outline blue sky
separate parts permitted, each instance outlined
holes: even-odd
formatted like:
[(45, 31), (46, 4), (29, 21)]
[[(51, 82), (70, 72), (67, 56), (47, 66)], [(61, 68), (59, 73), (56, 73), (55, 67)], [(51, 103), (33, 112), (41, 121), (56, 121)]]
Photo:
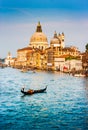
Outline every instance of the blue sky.
[(13, 0), (0, 0), (0, 57), (6, 57), (7, 53), (10, 51), (12, 54), (12, 56), (16, 56), (16, 53), (17, 49), (25, 47), (30, 43), (30, 38), (34, 32), (35, 32), (38, 21), (40, 21), (42, 26), (43, 32), (47, 35), (48, 41), (49, 44), (50, 42), (51, 37), (52, 38), (55, 31), (58, 33), (60, 33), (64, 32), (65, 36), (65, 45), (68, 46), (72, 45), (77, 46), (80, 51), (84, 51), (86, 43), (88, 43), (88, 1), (86, 0), (81, 1), (79, 0), (43, 0), (45, 1), (39, 0)]

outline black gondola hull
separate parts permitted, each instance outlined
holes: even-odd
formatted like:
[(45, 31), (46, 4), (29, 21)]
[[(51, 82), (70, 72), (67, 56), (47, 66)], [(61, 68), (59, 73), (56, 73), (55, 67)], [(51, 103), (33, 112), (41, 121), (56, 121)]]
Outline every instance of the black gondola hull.
[(22, 93), (26, 95), (31, 95), (37, 93), (42, 93), (46, 91), (47, 87), (46, 88), (38, 90), (33, 90), (29, 91), (31, 90), (27, 91), (21, 90)]

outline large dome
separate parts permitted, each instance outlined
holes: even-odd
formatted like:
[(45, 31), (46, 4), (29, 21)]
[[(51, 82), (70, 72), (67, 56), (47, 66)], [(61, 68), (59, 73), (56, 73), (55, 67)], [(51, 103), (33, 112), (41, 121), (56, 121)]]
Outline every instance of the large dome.
[(32, 36), (30, 40), (30, 43), (35, 42), (47, 42), (47, 38), (45, 34), (42, 32), (35, 32)]
[(48, 41), (46, 36), (42, 31), (42, 29), (40, 23), (39, 21), (36, 29), (36, 32), (34, 33), (30, 39), (30, 44), (28, 45), (34, 48), (44, 49), (48, 47)]

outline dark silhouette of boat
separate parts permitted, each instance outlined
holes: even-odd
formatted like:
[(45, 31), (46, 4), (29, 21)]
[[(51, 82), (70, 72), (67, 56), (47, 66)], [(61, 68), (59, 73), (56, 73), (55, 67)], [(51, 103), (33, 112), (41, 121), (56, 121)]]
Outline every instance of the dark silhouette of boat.
[(43, 89), (36, 90), (30, 89), (28, 91), (24, 91), (24, 88), (21, 89), (21, 92), (26, 95), (31, 95), (37, 93), (42, 93), (46, 91), (47, 87), (47, 86)]

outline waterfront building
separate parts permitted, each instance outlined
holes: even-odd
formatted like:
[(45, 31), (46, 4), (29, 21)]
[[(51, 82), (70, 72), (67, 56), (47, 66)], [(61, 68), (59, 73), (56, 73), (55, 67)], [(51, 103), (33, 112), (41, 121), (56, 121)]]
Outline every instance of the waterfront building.
[(63, 70), (63, 72), (65, 67), (68, 71), (76, 70), (74, 71), (82, 70), (82, 61), (81, 60), (73, 59), (72, 60), (68, 60), (64, 62)]
[(50, 43), (50, 47), (46, 49), (47, 59), (47, 68), (50, 70), (63, 70), (65, 62), (68, 57), (68, 60), (70, 56), (73, 60), (73, 58), (77, 58), (78, 59), (80, 53), (77, 48), (72, 46), (70, 47), (65, 47), (64, 40), (64, 33), (62, 33), (62, 36), (60, 33), (58, 38), (57, 34), (55, 30), (54, 36), (51, 40)]
[(11, 53), (9, 51), (8, 54), (5, 60), (5, 64), (8, 66), (10, 66), (12, 59)]
[[(41, 24), (40, 23), (39, 21), (37, 26), (35, 33), (31, 36), (30, 41), (27, 47), (23, 48), (17, 50), (17, 58), (15, 60), (15, 64), (14, 62), (15, 67), (28, 67), (40, 69), (51, 70), (63, 70), (64, 64), (65, 66), (65, 60), (67, 63), (67, 58), (69, 61), (69, 58), (75, 59), (73, 58), (79, 59), (77, 58), (81, 55), (80, 54), (79, 50), (75, 47), (73, 46), (69, 47), (65, 47), (65, 37), (64, 33), (60, 34), (60, 32), (57, 36), (56, 30), (53, 37), (50, 41), (50, 46), (48, 43), (47, 36), (43, 33)], [(71, 66), (70, 68), (72, 69), (73, 67)]]
[(36, 32), (31, 36), (29, 45), (27, 45), (29, 46), (21, 49), (18, 49), (17, 52), (17, 60), (15, 64), (15, 66), (20, 66), (31, 67), (42, 68), (41, 65), (43, 65), (43, 58), (41, 58), (44, 53), (44, 51), (47, 47), (48, 49), (49, 44), (48, 46), (48, 41), (46, 35), (42, 32), (42, 28), (40, 22), (38, 22), (38, 24), (36, 28)]
[(33, 50), (31, 47), (24, 47), (26, 48), (18, 49), (17, 52), (17, 61), (15, 62), (15, 66), (19, 66), (26, 67), (30, 65), (30, 53), (34, 51)]
[(17, 59), (16, 57), (12, 57), (11, 53), (9, 51), (8, 54), (6, 58), (5, 59), (5, 65), (9, 66), (14, 67)]
[(47, 59), (47, 69), (50, 70), (59, 70), (60, 66), (60, 62), (64, 62), (66, 60), (64, 59), (59, 58), (61, 51), (64, 47), (64, 33), (62, 33), (62, 36), (60, 33), (58, 37), (56, 32), (56, 30), (54, 34), (54, 35), (50, 42), (50, 47), (46, 49)]
[(82, 65), (84, 70), (88, 70), (88, 52), (86, 52), (82, 54)]

